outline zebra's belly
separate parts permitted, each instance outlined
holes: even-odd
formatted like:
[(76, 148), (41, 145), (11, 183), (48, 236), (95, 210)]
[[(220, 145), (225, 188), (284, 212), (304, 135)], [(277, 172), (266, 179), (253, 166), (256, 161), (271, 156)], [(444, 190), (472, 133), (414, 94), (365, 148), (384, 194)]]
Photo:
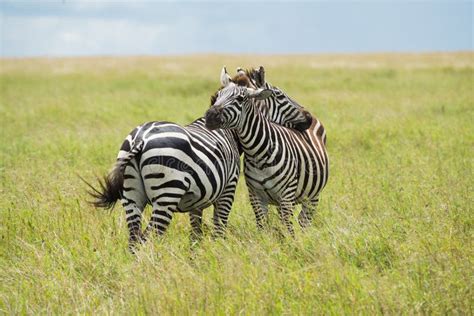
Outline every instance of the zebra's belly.
[(271, 170), (274, 168), (268, 168), (263, 170), (255, 168), (250, 167), (247, 165), (245, 172), (246, 182), (249, 189), (263, 201), (267, 202), (271, 204), (278, 204), (278, 203), (283, 195), (283, 192), (287, 191), (289, 185), (292, 181), (291, 177), (286, 177), (280, 173), (278, 173), (278, 170)]
[(267, 168), (263, 170), (256, 168), (252, 167), (247, 164), (246, 166), (245, 173), (246, 179), (250, 186), (251, 186), (256, 190), (272, 190), (276, 188), (278, 184), (281, 180), (277, 175), (278, 170), (273, 170), (277, 168)]
[[(328, 172), (324, 168), (322, 174), (320, 169), (313, 168), (309, 169), (303, 169), (299, 172), (295, 173), (284, 173), (279, 170), (272, 170), (272, 168), (264, 169), (259, 168), (247, 163), (245, 167), (246, 182), (250, 190), (259, 197), (270, 204), (278, 204), (281, 200), (285, 192), (293, 192), (291, 196), (286, 195), (284, 199), (289, 199), (298, 204), (307, 200), (311, 200), (316, 198), (324, 187), (327, 179), (324, 175)], [(294, 170), (297, 168), (293, 166), (289, 170)]]
[[(279, 205), (281, 200), (281, 192), (275, 190), (267, 189), (262, 186), (256, 186), (248, 185), (250, 190), (262, 200), (262, 201), (271, 205)], [(292, 202), (296, 204), (300, 204), (305, 201), (314, 199), (318, 196), (319, 192), (311, 191), (305, 191), (303, 192), (296, 192), (293, 196)]]

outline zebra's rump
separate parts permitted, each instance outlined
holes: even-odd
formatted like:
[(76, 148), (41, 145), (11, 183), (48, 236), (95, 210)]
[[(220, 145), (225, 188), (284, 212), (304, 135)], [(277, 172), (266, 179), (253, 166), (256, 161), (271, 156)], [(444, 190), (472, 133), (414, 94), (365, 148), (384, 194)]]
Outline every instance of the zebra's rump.
[(296, 199), (298, 202), (302, 202), (306, 199), (311, 199), (316, 198), (326, 185), (329, 174), (329, 162), (325, 144), (326, 144), (326, 135), (323, 125), (317, 119), (313, 119), (313, 124), (304, 134), (303, 141), (300, 146), (302, 149), (301, 154), (298, 186), (296, 192)]
[(158, 199), (163, 200), (180, 197), (180, 201), (175, 211), (182, 212), (209, 206), (218, 198), (239, 172), (239, 155), (238, 146), (232, 132), (220, 130), (214, 131), (207, 130), (204, 126), (203, 119), (199, 119), (189, 125), (184, 127), (168, 122), (152, 122), (141, 125), (132, 131), (128, 136), (121, 149), (121, 153), (132, 147), (138, 140), (143, 141), (143, 148), (137, 159), (138, 168), (141, 175), (148, 200), (152, 203)]

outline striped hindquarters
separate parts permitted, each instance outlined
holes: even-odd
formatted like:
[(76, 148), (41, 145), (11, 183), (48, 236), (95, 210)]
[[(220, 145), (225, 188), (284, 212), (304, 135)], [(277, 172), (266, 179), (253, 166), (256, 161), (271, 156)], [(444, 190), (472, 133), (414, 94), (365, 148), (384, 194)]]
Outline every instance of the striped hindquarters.
[[(225, 189), (235, 180), (239, 170), (239, 153), (235, 138), (230, 131), (210, 131), (205, 128), (202, 120), (198, 120), (183, 128), (173, 123), (157, 122), (139, 130), (144, 143), (140, 156), (139, 163), (140, 172), (144, 183), (146, 194), (150, 202), (156, 201), (164, 195), (169, 197), (183, 195), (177, 206), (175, 211), (186, 211), (206, 207), (216, 201)], [(131, 135), (131, 140), (135, 137)]]

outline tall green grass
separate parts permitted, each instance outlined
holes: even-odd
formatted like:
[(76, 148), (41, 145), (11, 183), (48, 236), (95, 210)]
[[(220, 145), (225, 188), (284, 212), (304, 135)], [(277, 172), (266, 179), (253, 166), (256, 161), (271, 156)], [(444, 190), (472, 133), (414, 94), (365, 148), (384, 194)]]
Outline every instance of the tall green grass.
[[(0, 313), (55, 313), (274, 314), (413, 314), (473, 314), (473, 235), (474, 55), (470, 53), (416, 55), (222, 56), (57, 59), (1, 60), (0, 75)], [(212, 228), (210, 209), (205, 214), (206, 238), (191, 251), (188, 240), (189, 222), (186, 215), (176, 214), (165, 238), (148, 243), (135, 257), (127, 251), (127, 231), (120, 205), (111, 212), (93, 209), (87, 202), (86, 188), (76, 174), (91, 180), (107, 171), (113, 163), (122, 140), (132, 128), (145, 121), (168, 120), (185, 124), (202, 115), (209, 105), (209, 97), (218, 87), (219, 69), (224, 63), (229, 68), (265, 64), (268, 80), (282, 88), (323, 121), (327, 130), (331, 172), (313, 227), (306, 232), (297, 231), (296, 239), (282, 239), (272, 231), (261, 232), (256, 229), (244, 182), (240, 181), (226, 239), (212, 240), (209, 233)], [(279, 226), (276, 212), (272, 209), (271, 222)]]

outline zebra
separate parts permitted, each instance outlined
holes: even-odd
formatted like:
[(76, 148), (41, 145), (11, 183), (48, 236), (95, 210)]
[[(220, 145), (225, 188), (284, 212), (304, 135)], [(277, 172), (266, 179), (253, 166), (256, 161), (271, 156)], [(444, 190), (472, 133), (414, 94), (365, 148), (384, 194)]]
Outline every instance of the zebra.
[[(295, 235), (291, 220), (295, 204), (302, 204), (302, 210), (297, 218), (301, 227), (305, 228), (310, 225), (319, 201), (319, 195), (327, 183), (328, 178), (329, 164), (326, 149), (326, 134), (322, 123), (301, 107), (303, 114), (310, 116), (310, 127), (305, 131), (296, 131), (273, 123), (268, 118), (273, 116), (268, 114), (269, 109), (273, 107), (283, 107), (288, 104), (299, 105), (278, 88), (266, 82), (264, 68), (260, 66), (258, 70), (245, 71), (238, 69), (242, 76), (247, 76), (252, 87), (244, 88), (240, 86), (229, 85), (218, 91), (213, 105), (205, 114), (206, 124), (209, 128), (236, 129), (244, 154), (244, 172), (249, 194), (249, 198), (256, 217), (257, 227), (262, 228), (266, 224), (269, 204), (277, 205), (280, 217), (290, 234)], [(290, 101), (280, 105), (280, 100)], [(252, 98), (260, 101), (251, 102)]]
[[(240, 156), (242, 152), (236, 132), (232, 130), (208, 129), (205, 125), (205, 119), (201, 117), (185, 127), (169, 122), (148, 122), (137, 127), (125, 138), (118, 154), (117, 160), (110, 173), (99, 182), (99, 188), (90, 192), (94, 199), (93, 204), (97, 207), (112, 208), (119, 199), (125, 211), (127, 224), (129, 231), (129, 249), (134, 253), (137, 242), (144, 242), (152, 231), (158, 235), (164, 234), (172, 218), (174, 212), (189, 212), (192, 240), (200, 238), (202, 234), (202, 210), (213, 204), (214, 208), (214, 236), (223, 236), (226, 227), (240, 173)], [(277, 113), (281, 108), (271, 107), (268, 113), (277, 119), (275, 123), (301, 129), (306, 127), (301, 124), (308, 119), (298, 106), (294, 106), (285, 113)], [(223, 88), (230, 85), (245, 86), (249, 85), (247, 77), (237, 76), (232, 80), (224, 66), (221, 72), (220, 80)], [(152, 205), (152, 216), (144, 232), (142, 232), (142, 211), (148, 203)], [(215, 94), (211, 98), (211, 104), (214, 104)]]

